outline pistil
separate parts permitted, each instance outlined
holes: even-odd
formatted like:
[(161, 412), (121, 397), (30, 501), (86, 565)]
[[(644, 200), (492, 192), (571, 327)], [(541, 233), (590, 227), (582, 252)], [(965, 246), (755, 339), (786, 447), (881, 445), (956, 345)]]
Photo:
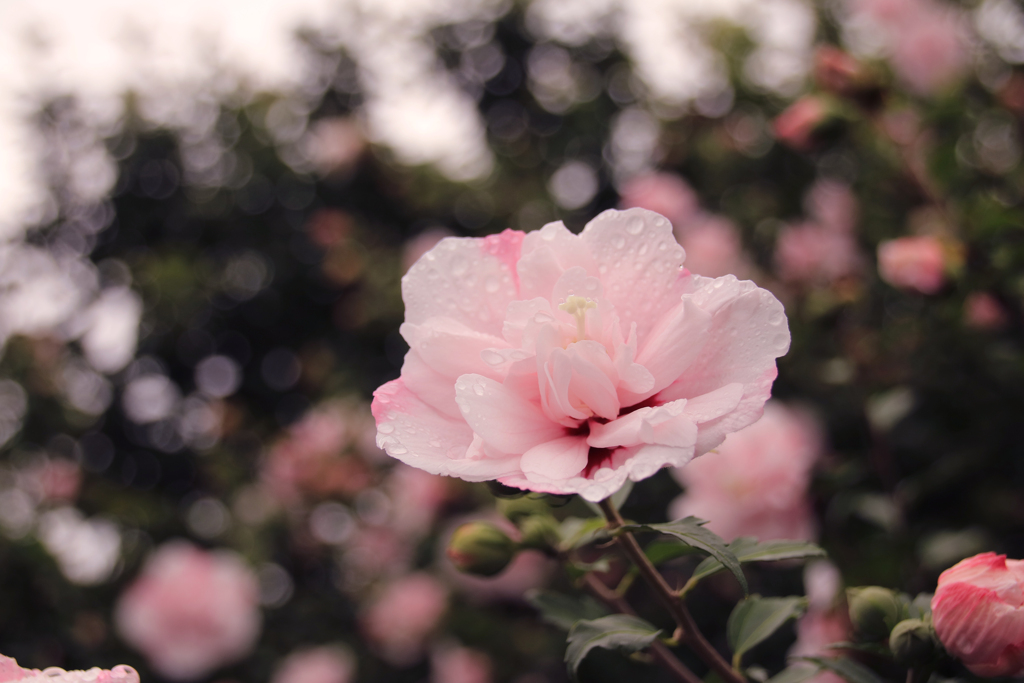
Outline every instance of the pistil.
[(568, 313), (576, 319), (577, 331), (577, 342), (586, 338), (586, 311), (597, 308), (597, 301), (588, 298), (576, 295), (570, 295), (565, 301), (558, 305), (559, 309)]

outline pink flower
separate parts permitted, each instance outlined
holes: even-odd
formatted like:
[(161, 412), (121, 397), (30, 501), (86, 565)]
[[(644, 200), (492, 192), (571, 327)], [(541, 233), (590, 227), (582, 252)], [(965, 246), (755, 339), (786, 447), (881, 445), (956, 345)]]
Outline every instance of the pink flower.
[(13, 658), (0, 655), (0, 683), (10, 683), (16, 681), (23, 683), (140, 683), (139, 675), (132, 667), (124, 665), (117, 666), (110, 670), (95, 668), (85, 671), (65, 671), (57, 667), (50, 667), (42, 671), (38, 670), (21, 668)]
[(719, 449), (671, 472), (687, 490), (671, 504), (669, 515), (674, 519), (692, 515), (710, 520), (708, 528), (726, 539), (752, 535), (760, 540), (779, 539), (810, 539), (816, 534), (806, 495), (812, 468), (821, 451), (821, 437), (815, 425), (808, 416), (777, 402), (771, 402), (765, 406), (763, 419), (753, 425), (728, 437)]
[(301, 420), (290, 427), (286, 436), (272, 447), (261, 467), (261, 477), (274, 497), (281, 502), (291, 504), (299, 502), (304, 496), (321, 497), (333, 494), (350, 494), (358, 492), (370, 484), (370, 472), (364, 461), (350, 452), (358, 439), (361, 428), (358, 410), (340, 403), (329, 403), (309, 412)]
[(392, 504), (391, 516), (389, 522), (390, 527), (404, 536), (419, 536), (428, 531), (441, 507), (449, 498), (449, 481), (415, 468), (400, 464), (390, 472), (386, 485)]
[(483, 653), (466, 647), (449, 647), (436, 650), (431, 657), (431, 683), (491, 683), (493, 666), (489, 657)]
[(1003, 327), (1007, 321), (1007, 315), (1003, 307), (994, 296), (986, 292), (974, 292), (965, 299), (964, 306), (964, 315), (965, 321), (969, 326), (979, 329), (993, 330)]
[(323, 646), (294, 652), (282, 661), (272, 678), (270, 683), (349, 683), (355, 679), (356, 667), (354, 659), (347, 650), (334, 646)]
[(446, 237), (453, 236), (451, 232), (444, 228), (430, 228), (412, 238), (406, 242), (403, 248), (402, 256), (403, 272), (407, 272), (422, 256), (433, 248), (438, 242)]
[(828, 107), (822, 98), (813, 96), (804, 96), (785, 109), (773, 122), (773, 130), (777, 139), (784, 144), (797, 150), (803, 151), (810, 148), (814, 140), (814, 135), (827, 119), (829, 115)]
[(416, 662), (423, 655), (425, 640), (436, 628), (447, 607), (447, 590), (429, 574), (417, 573), (405, 576), (388, 585), (364, 613), (361, 621), (364, 632), (369, 640), (377, 646), (383, 658), (397, 666), (406, 666)]
[(665, 466), (678, 466), (719, 444), (726, 435), (758, 419), (777, 372), (774, 359), (788, 351), (789, 334), (782, 305), (769, 293), (731, 276), (711, 280), (681, 269), (684, 253), (665, 218), (641, 209), (601, 213), (578, 237), (556, 222), (528, 235), (510, 230), (482, 239), (448, 238), (427, 254), (402, 278), (407, 320), (400, 330), (410, 346), (400, 378), (377, 389), (372, 407), (378, 428), (378, 445), (390, 455), (429, 472), (475, 481), (496, 480), (514, 487), (561, 494), (578, 493), (595, 502), (618, 490), (627, 479), (642, 480)]
[(924, 235), (905, 237), (881, 242), (878, 247), (878, 268), (881, 278), (895, 287), (915, 290), (925, 294), (934, 294), (941, 289), (945, 281), (945, 252), (942, 242), (934, 236)]
[(636, 176), (627, 181), (621, 189), (621, 197), (620, 206), (625, 209), (634, 208), (642, 208), (666, 216), (677, 229), (691, 222), (700, 210), (696, 193), (683, 178), (675, 174), (662, 172)]
[(710, 277), (719, 277), (731, 274), (740, 277), (748, 276), (753, 268), (743, 252), (740, 235), (735, 225), (727, 219), (717, 216), (707, 216), (704, 220), (691, 225), (680, 235), (678, 230), (680, 244), (685, 248), (687, 259), (687, 268), (693, 273)]
[(158, 548), (147, 560), (139, 577), (120, 597), (115, 610), (115, 622), (124, 640), (142, 652), (154, 668), (165, 677), (176, 680), (193, 680), (204, 676), (218, 667), (244, 657), (253, 647), (260, 631), (257, 579), (237, 554), (226, 551), (207, 552), (182, 541), (172, 541)]
[(859, 269), (861, 262), (855, 241), (849, 233), (831, 231), (816, 223), (803, 223), (782, 227), (777, 238), (774, 257), (776, 272), (783, 281), (797, 283), (829, 283), (856, 273)]
[(1007, 560), (1006, 556), (988, 552), (963, 560), (941, 574), (931, 605), (933, 622), (937, 636), (949, 653), (957, 657), (975, 674), (984, 677), (1024, 675), (1024, 560)]
[[(849, 641), (851, 637), (850, 624), (845, 610), (817, 611), (811, 610), (797, 622), (797, 640), (788, 652), (788, 657), (824, 657), (833, 658), (840, 654), (838, 650), (828, 647), (832, 644)], [(822, 671), (809, 679), (809, 683), (844, 683), (844, 679), (832, 672)]]

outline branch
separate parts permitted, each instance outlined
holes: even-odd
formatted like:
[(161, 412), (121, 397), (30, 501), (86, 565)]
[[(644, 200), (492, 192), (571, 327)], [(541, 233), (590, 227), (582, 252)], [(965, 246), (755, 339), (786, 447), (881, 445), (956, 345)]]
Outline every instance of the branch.
[[(713, 670), (727, 683), (746, 683), (746, 679), (730, 665), (711, 645), (699, 630), (685, 605), (679, 598), (646, 556), (633, 535), (629, 532), (621, 532), (616, 536), (616, 540), (675, 620), (680, 630), (680, 640), (687, 645)], [(625, 525), (623, 520), (609, 498), (598, 503), (607, 521), (607, 527), (611, 532)]]

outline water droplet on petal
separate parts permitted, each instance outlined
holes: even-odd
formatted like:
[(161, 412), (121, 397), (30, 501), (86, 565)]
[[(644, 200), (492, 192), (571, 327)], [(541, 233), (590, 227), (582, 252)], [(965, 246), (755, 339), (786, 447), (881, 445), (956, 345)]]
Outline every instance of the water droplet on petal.
[(488, 349), (481, 352), (481, 358), (488, 364), (492, 366), (500, 365), (504, 360), (503, 356), (495, 351)]
[(534, 322), (538, 324), (546, 324), (554, 321), (554, 317), (550, 314), (545, 312), (537, 312), (534, 317)]
[(612, 244), (616, 249), (620, 249), (624, 247), (625, 243), (625, 239), (621, 237), (617, 237), (612, 240)]
[(389, 454), (393, 456), (403, 455), (408, 453), (408, 449), (404, 446), (400, 444), (394, 444), (390, 449)]
[(600, 263), (598, 267), (598, 271), (602, 274), (606, 274), (608, 270), (608, 265), (604, 263)]
[(495, 277), (491, 277), (486, 280), (485, 287), (485, 291), (491, 294), (496, 293), (500, 286), (499, 282)]
[(439, 448), (443, 445), (442, 444), (439, 440), (435, 439), (431, 439), (428, 443), (429, 446), (433, 448)]
[(382, 434), (391, 434), (394, 430), (394, 426), (387, 423), (385, 423), (378, 426), (378, 432)]
[(643, 231), (644, 227), (644, 223), (643, 219), (639, 218), (634, 218), (627, 223), (626, 230), (629, 234), (634, 235), (638, 235)]
[(485, 392), (485, 387), (480, 383), (476, 383), (473, 387), (474, 393), (478, 396), (484, 396)]

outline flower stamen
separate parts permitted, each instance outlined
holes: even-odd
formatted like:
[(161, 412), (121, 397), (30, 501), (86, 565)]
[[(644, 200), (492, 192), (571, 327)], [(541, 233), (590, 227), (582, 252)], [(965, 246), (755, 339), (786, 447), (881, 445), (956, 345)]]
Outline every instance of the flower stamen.
[(577, 342), (586, 338), (586, 314), (587, 310), (597, 308), (597, 301), (588, 298), (576, 295), (570, 295), (565, 301), (558, 305), (558, 309), (568, 313), (576, 319), (577, 331)]

